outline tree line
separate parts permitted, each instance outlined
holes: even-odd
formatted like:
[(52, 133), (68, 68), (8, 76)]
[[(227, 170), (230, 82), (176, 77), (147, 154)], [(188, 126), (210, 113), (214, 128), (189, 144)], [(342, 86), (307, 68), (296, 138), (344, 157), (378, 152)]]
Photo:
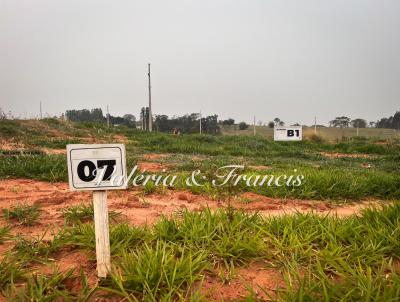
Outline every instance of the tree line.
[[(231, 126), (236, 125), (235, 120), (231, 118), (223, 120), (218, 120), (218, 115), (214, 114), (201, 118), (199, 113), (193, 113), (180, 116), (169, 117), (166, 115), (155, 115), (153, 122), (155, 130), (163, 132), (197, 133), (200, 131), (200, 124), (203, 133), (212, 134), (219, 134), (221, 130), (221, 126)], [(95, 108), (90, 110), (86, 109), (76, 110), (67, 110), (65, 115), (68, 120), (86, 122), (98, 122), (107, 123), (107, 118), (112, 125), (124, 125), (131, 128), (136, 128), (136, 120), (134, 115), (130, 114), (126, 114), (121, 117), (120, 116), (104, 115), (101, 108)], [(368, 123), (365, 119), (360, 118), (352, 119), (346, 116), (338, 116), (329, 122), (330, 127), (348, 128), (346, 127), (363, 128), (370, 127), (400, 129), (400, 111), (397, 111), (393, 116), (382, 118), (375, 122), (372, 121)], [(275, 118), (274, 120), (264, 124), (272, 129), (275, 126), (284, 126), (286, 123), (279, 118)], [(148, 117), (142, 109), (140, 116), (140, 124), (143, 129), (143, 124), (147, 122)], [(250, 126), (245, 122), (241, 122), (237, 124), (240, 131), (246, 129)], [(259, 122), (260, 126), (263, 123)], [(299, 125), (298, 123), (293, 125)]]
[(199, 133), (201, 127), (202, 133), (213, 134), (220, 134), (220, 128), (218, 122), (218, 115), (212, 115), (205, 117), (200, 117), (200, 114), (195, 113), (179, 116), (175, 116), (170, 118), (166, 115), (155, 115), (154, 126), (157, 131), (166, 132), (173, 132), (177, 130), (182, 133)]
[(400, 111), (397, 111), (394, 115), (387, 118), (382, 118), (376, 122), (375, 128), (383, 128), (400, 129)]
[(111, 125), (124, 125), (130, 128), (136, 128), (136, 120), (133, 114), (126, 114), (121, 117), (119, 116), (113, 116), (109, 114), (104, 116), (101, 108), (95, 108), (90, 110), (86, 109), (75, 110), (75, 109), (71, 110), (67, 110), (65, 114), (66, 119), (71, 121), (82, 122), (94, 122), (107, 123), (108, 120)]

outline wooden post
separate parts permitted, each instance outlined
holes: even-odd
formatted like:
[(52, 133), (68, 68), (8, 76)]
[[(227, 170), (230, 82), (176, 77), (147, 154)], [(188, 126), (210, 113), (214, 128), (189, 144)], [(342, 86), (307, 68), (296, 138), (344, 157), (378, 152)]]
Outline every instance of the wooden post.
[(317, 132), (317, 127), (316, 122), (317, 124), (317, 119), (315, 115), (314, 126), (314, 133), (316, 136)]
[(256, 124), (255, 126), (256, 122), (256, 118), (254, 115), (253, 122), (253, 134), (255, 137), (256, 133)]
[(200, 118), (199, 129), (199, 133), (202, 134), (202, 118), (201, 109), (200, 112)]
[(149, 132), (152, 132), (152, 111), (151, 94), (151, 78), (150, 67), (150, 63), (148, 63), (148, 80), (149, 98), (149, 124), (148, 128)]
[(106, 277), (111, 268), (110, 252), (109, 229), (108, 217), (107, 200), (107, 191), (93, 191), (94, 220), (95, 228), (96, 249), (97, 267), (97, 271), (98, 277), (102, 278)]

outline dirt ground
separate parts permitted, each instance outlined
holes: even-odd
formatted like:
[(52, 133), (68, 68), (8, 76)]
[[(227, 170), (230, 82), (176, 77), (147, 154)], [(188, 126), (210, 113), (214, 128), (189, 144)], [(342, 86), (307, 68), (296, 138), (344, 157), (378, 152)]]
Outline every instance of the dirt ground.
[[(11, 179), (7, 180), (0, 180), (0, 210), (12, 207), (19, 203), (34, 204), (39, 206), (42, 211), (39, 223), (33, 226), (12, 225), (12, 233), (28, 236), (40, 237), (44, 235), (44, 239), (50, 239), (64, 224), (61, 209), (74, 205), (83, 204), (91, 204), (92, 197), (90, 192), (70, 192), (67, 183), (51, 183), (25, 179)], [(119, 212), (128, 223), (134, 225), (152, 224), (162, 215), (171, 215), (180, 210), (200, 211), (207, 207), (214, 209), (225, 207), (225, 203), (202, 196), (183, 191), (167, 190), (165, 194), (155, 194), (145, 195), (138, 189), (128, 189), (130, 190), (108, 192), (108, 203), (109, 209)], [(246, 286), (252, 287), (260, 298), (267, 299), (266, 294), (258, 291), (259, 286), (267, 290), (268, 294), (273, 295), (278, 287), (283, 284), (283, 277), (277, 269), (265, 269), (265, 263), (254, 263), (246, 267), (237, 268), (232, 276), (225, 276), (226, 272), (221, 272), (220, 276), (205, 276), (204, 280), (197, 285), (201, 287), (201, 292), (209, 299), (215, 301), (228, 301), (244, 297), (248, 294)], [(245, 193), (232, 202), (233, 206), (251, 212), (256, 211), (265, 216), (299, 212), (313, 212), (332, 215), (345, 216), (359, 213), (362, 208), (376, 205), (377, 201), (369, 201), (341, 206), (335, 206), (328, 202), (269, 198), (255, 193)], [(97, 281), (94, 254), (88, 254), (83, 251), (75, 250), (63, 250), (51, 259), (62, 272), (75, 267), (77, 272), (82, 268), (85, 272), (92, 287)], [(49, 274), (52, 270), (52, 266), (38, 265), (31, 270)], [(0, 257), (13, 246), (11, 241), (0, 244)], [(0, 219), (1, 226), (8, 224), (4, 219)]]

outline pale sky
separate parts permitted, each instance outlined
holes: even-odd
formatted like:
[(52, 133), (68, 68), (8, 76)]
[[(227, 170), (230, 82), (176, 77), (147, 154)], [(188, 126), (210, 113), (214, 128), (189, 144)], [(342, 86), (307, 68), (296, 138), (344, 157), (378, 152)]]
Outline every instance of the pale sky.
[(152, 80), (153, 112), (157, 114), (178, 115), (201, 111), (203, 115), (217, 113), (221, 119), (231, 117), (238, 121), (252, 121), (253, 117), (264, 122), (279, 117), (286, 122), (312, 124), (316, 114), (320, 123), (325, 123), (339, 115), (373, 120), (394, 114), (400, 107), (400, 1), (396, 0), (290, 0), (233, 0), (165, 1), (34, 0), (0, 0), (0, 107), (22, 117), (39, 114), (39, 102), (43, 101), (43, 110), (51, 115), (74, 109), (101, 107), (104, 111), (108, 103), (112, 115), (131, 113), (138, 117), (140, 108), (147, 104), (147, 62), (152, 63)]

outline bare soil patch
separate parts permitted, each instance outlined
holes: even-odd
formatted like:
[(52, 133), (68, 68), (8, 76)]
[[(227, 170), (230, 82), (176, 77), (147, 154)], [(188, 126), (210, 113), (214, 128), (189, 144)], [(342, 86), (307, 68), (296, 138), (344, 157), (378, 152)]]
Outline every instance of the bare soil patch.
[(266, 268), (265, 264), (261, 263), (253, 263), (248, 266), (239, 268), (234, 271), (231, 278), (224, 276), (226, 272), (220, 272), (218, 276), (206, 276), (201, 286), (201, 292), (209, 301), (235, 301), (239, 299), (243, 299), (250, 294), (247, 288), (253, 289), (255, 296), (261, 301), (269, 301), (270, 299), (269, 294), (272, 298), (276, 296), (276, 290), (285, 286), (283, 277), (280, 271), (272, 268)]
[(377, 156), (373, 156), (369, 154), (355, 153), (356, 154), (338, 153), (320, 152), (319, 154), (325, 157), (333, 159), (342, 158), (366, 158), (364, 159), (370, 158), (374, 158)]
[(119, 134), (117, 134), (113, 136), (113, 140), (119, 143), (127, 143), (128, 141), (127, 137), (125, 135)]
[(247, 167), (251, 168), (250, 169), (258, 171), (263, 171), (272, 169), (272, 167), (271, 166), (257, 165), (251, 165)]
[(22, 151), (25, 149), (25, 145), (19, 142), (14, 141), (14, 139), (12, 138), (9, 140), (0, 140), (1, 151), (2, 150), (8, 151), (12, 151), (17, 150)]
[(66, 149), (55, 149), (45, 148), (41, 148), (41, 152), (42, 150), (45, 154), (50, 155), (55, 154), (57, 155), (62, 154), (66, 154)]
[(169, 156), (170, 156), (170, 154), (164, 153), (146, 153), (148, 154), (144, 154), (142, 158), (147, 161), (151, 161), (156, 160), (163, 159)]
[(138, 167), (140, 171), (145, 172), (143, 171), (150, 172), (163, 172), (163, 170), (167, 171), (171, 166), (172, 165), (168, 165), (160, 163), (153, 162), (139, 161), (137, 164)]
[[(18, 232), (29, 235), (36, 235), (41, 234), (49, 228), (53, 231), (65, 224), (60, 209), (82, 203), (91, 205), (92, 197), (90, 192), (70, 192), (67, 183), (52, 183), (26, 179), (0, 180), (0, 209), (10, 208), (19, 203), (39, 206), (42, 211), (41, 218), (38, 224), (30, 227), (17, 225), (13, 226), (13, 232)], [(108, 192), (108, 204), (110, 209), (119, 212), (124, 215), (130, 224), (138, 225), (153, 223), (162, 215), (171, 215), (185, 208), (191, 211), (199, 211), (206, 208), (215, 209), (227, 207), (225, 202), (211, 199), (201, 195), (196, 195), (188, 191), (181, 191), (167, 190), (165, 194), (155, 194), (145, 195), (138, 187), (129, 190)], [(270, 198), (255, 193), (247, 192), (232, 200), (232, 206), (251, 212), (257, 212), (266, 216), (288, 214), (298, 212), (312, 212), (342, 216), (347, 216), (359, 213), (362, 209), (372, 206), (379, 206), (379, 201), (367, 201), (338, 206), (329, 202), (321, 201)], [(7, 222), (4, 219), (0, 219), (0, 224), (4, 226)]]

